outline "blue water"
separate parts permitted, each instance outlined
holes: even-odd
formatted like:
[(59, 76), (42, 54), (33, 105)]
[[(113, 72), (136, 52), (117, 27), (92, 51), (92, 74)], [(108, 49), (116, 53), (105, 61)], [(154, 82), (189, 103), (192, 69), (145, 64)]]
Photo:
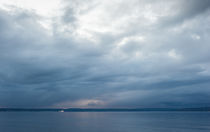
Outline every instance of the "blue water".
[(56, 112), (0, 112), (0, 132), (210, 132), (210, 112), (66, 112), (62, 113)]

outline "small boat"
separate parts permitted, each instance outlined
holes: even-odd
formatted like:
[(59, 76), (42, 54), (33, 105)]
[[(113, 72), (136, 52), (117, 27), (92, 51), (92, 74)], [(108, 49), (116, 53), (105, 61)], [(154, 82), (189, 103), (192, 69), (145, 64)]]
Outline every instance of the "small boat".
[(60, 110), (59, 112), (64, 112), (64, 110)]

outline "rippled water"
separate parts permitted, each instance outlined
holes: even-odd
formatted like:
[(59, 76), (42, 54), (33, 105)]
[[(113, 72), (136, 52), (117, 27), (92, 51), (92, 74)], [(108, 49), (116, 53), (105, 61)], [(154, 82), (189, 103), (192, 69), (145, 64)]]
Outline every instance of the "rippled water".
[(210, 132), (210, 112), (66, 112), (62, 113), (56, 112), (0, 112), (0, 131), (3, 132)]

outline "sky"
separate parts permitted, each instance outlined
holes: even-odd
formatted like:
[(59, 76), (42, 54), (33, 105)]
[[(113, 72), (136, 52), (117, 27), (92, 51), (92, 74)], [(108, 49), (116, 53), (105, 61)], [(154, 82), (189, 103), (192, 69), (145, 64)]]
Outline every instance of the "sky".
[(69, 108), (73, 107), (90, 108), (170, 108), (195, 107), (210, 107), (210, 0), (111, 0), (113, 1), (104, 0), (0, 0), (0, 108), (8, 107), (17, 108)]

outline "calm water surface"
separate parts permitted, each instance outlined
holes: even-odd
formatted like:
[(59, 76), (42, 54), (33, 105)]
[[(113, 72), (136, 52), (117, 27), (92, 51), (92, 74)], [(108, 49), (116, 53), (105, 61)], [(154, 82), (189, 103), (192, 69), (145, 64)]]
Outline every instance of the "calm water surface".
[(56, 112), (0, 112), (0, 132), (210, 132), (210, 112), (66, 112), (62, 113)]

